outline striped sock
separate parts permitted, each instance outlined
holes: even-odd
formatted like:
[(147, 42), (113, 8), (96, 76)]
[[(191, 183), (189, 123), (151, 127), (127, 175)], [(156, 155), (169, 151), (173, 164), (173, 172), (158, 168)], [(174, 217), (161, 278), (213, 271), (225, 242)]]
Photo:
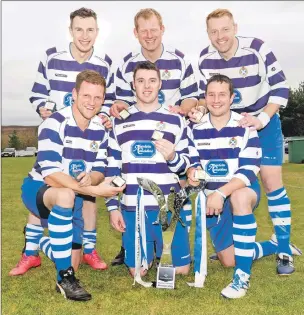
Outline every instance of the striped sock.
[(251, 271), (251, 267), (253, 258), (253, 251), (254, 245), (257, 229), (257, 225), (253, 214), (241, 216), (233, 215), (233, 236), (235, 251), (235, 261), (236, 261), (234, 270), (240, 269), (244, 272), (250, 275)]
[(39, 244), (41, 251), (50, 259), (54, 262), (55, 262), (51, 247), (51, 242), (50, 237), (42, 237)]
[(59, 272), (61, 270), (65, 270), (71, 266), (72, 236), (72, 208), (63, 208), (55, 204), (49, 216), (48, 221), (48, 226), (51, 244), (51, 247), (57, 271), (57, 280), (60, 281), (61, 279)]
[(183, 210), (185, 215), (185, 222), (184, 222), (188, 230), (188, 233), (190, 233), (190, 231), (192, 220), (192, 204), (190, 199), (187, 199), (183, 206)]
[(266, 256), (268, 256), (276, 253), (277, 249), (277, 244), (274, 242), (270, 240), (270, 241), (259, 242), (255, 242), (254, 245), (253, 261), (254, 260), (256, 260)]
[(91, 254), (94, 249), (95, 249), (96, 241), (96, 229), (95, 229), (91, 231), (85, 230), (84, 229), (83, 236), (84, 254)]
[(277, 253), (285, 253), (291, 255), (291, 251), (289, 245), (290, 237), (291, 215), (290, 201), (287, 195), (286, 191), (284, 187), (281, 188), (268, 194), (267, 193), (268, 203), (268, 207), (269, 211), (274, 227), (277, 239), (278, 244)]
[(43, 236), (43, 232), (44, 230), (41, 225), (36, 225), (27, 223), (25, 230), (25, 238), (26, 242), (25, 249), (24, 253), (28, 256), (38, 255), (39, 246), (39, 242), (42, 236)]

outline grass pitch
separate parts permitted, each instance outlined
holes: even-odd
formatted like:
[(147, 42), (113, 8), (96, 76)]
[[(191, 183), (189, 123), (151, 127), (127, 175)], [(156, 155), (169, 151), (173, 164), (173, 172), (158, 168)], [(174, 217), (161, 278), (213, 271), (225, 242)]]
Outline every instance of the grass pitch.
[[(42, 266), (31, 270), (23, 276), (9, 277), (8, 273), (20, 258), (20, 253), (24, 243), (23, 228), (27, 220), (28, 210), (23, 206), (20, 196), (20, 187), (23, 179), (31, 168), (34, 162), (34, 158), (3, 158), (2, 163), (2, 306), (2, 314), (34, 315), (74, 315), (78, 314), (141, 315), (150, 315), (239, 314), (245, 315), (270, 314), (304, 314), (304, 257), (295, 257), (296, 272), (289, 277), (280, 277), (276, 275), (275, 256), (266, 257), (253, 264), (250, 290), (245, 297), (239, 300), (226, 300), (220, 297), (220, 291), (231, 281), (232, 269), (223, 268), (218, 262), (208, 262), (208, 276), (203, 289), (188, 288), (186, 281), (193, 281), (193, 275), (185, 277), (177, 276), (176, 283), (177, 290), (166, 290), (146, 289), (138, 285), (132, 286), (133, 281), (124, 266), (112, 267), (105, 271), (95, 271), (82, 264), (77, 274), (93, 297), (91, 301), (85, 303), (68, 301), (55, 291), (55, 283), (56, 279), (54, 266), (52, 262), (42, 254)], [(303, 250), (304, 246), (304, 165), (284, 164), (283, 173), (285, 185), (292, 203), (292, 234), (291, 241)], [(121, 243), (121, 235), (110, 227), (107, 214), (102, 200), (99, 200), (99, 208), (97, 250), (109, 264), (119, 250)], [(266, 240), (271, 236), (273, 229), (268, 213), (265, 196), (255, 212), (258, 225), (258, 231), (257, 240)], [(156, 272), (153, 268), (146, 279), (155, 280)], [(191, 242), (193, 250), (194, 227), (191, 231)], [(212, 253), (212, 247), (208, 241), (208, 254)]]

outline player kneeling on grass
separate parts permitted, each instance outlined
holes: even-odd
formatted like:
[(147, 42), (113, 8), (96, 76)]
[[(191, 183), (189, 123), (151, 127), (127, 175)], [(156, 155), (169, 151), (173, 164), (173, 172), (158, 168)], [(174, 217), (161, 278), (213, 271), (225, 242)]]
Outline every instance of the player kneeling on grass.
[[(77, 74), (76, 85), (72, 93), (74, 101), (73, 105), (56, 112), (41, 124), (38, 131), (38, 152), (36, 162), (32, 170), (24, 180), (22, 187), (22, 200), (31, 213), (38, 218), (48, 220), (48, 227), (52, 252), (57, 272), (57, 283), (56, 288), (68, 299), (85, 301), (91, 299), (91, 295), (84, 289), (75, 277), (71, 261), (73, 230), (73, 210), (78, 194), (94, 197), (113, 197), (125, 187), (117, 188), (110, 185), (111, 178), (104, 181), (104, 171), (107, 161), (108, 136), (97, 115), (104, 100), (105, 86), (105, 80), (95, 71), (87, 70)], [(32, 243), (38, 243), (34, 239)], [(79, 183), (76, 179), (81, 179)]]
[[(158, 103), (158, 93), (161, 86), (160, 73), (154, 64), (149, 61), (138, 63), (133, 73), (134, 85), (137, 99), (137, 103), (129, 108), (124, 120), (115, 118), (113, 122), (113, 128), (109, 136), (109, 144), (107, 176), (120, 175), (126, 182), (126, 188), (119, 203), (118, 198), (107, 199), (107, 207), (110, 213), (110, 222), (115, 229), (123, 233), (123, 246), (125, 250), (124, 261), (133, 277), (134, 276), (135, 266), (135, 246), (136, 206), (139, 201), (137, 195), (139, 186), (136, 178), (141, 177), (153, 180), (160, 188), (165, 196), (169, 195), (171, 186), (178, 192), (181, 188), (176, 174), (184, 172), (190, 167), (189, 142), (185, 120), (180, 115), (171, 113)], [(159, 206), (157, 200), (151, 193), (145, 191), (140, 201), (144, 203), (145, 215), (145, 223), (146, 237), (143, 241), (146, 245), (146, 261), (148, 266), (152, 265), (154, 254), (154, 245), (158, 248), (163, 246), (161, 224), (153, 224), (156, 220), (159, 213)], [(178, 222), (172, 245), (172, 256), (173, 264), (176, 268), (176, 273), (187, 274), (189, 270), (190, 260), (190, 251), (188, 230)], [(181, 217), (185, 223), (185, 210), (181, 210)], [(142, 268), (141, 272), (142, 276), (146, 274), (147, 268)], [(152, 137), (156, 129), (158, 140)], [(141, 253), (142, 261), (145, 254)]]
[[(261, 150), (257, 133), (247, 128), (242, 128), (237, 122), (243, 117), (229, 109), (234, 97), (232, 82), (229, 78), (223, 75), (214, 75), (208, 82), (206, 89), (206, 104), (210, 113), (203, 117), (200, 123), (192, 125), (193, 138), (194, 144), (198, 152), (200, 163), (206, 174), (207, 185), (205, 192), (207, 196), (206, 212), (207, 216), (207, 227), (210, 233), (211, 239), (222, 264), (226, 266), (235, 266), (232, 282), (221, 292), (222, 296), (229, 298), (242, 298), (248, 289), (257, 227), (255, 218), (252, 211), (258, 204), (260, 197), (260, 189), (257, 177), (261, 159)], [(188, 172), (190, 176), (195, 171), (192, 167)]]

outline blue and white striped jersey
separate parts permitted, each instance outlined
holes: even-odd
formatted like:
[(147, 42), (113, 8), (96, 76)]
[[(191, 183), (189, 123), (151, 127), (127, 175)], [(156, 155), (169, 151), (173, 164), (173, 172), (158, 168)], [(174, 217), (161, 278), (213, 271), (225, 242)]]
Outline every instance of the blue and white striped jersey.
[[(193, 142), (198, 152), (201, 164), (206, 173), (207, 186), (206, 193), (210, 193), (210, 190), (214, 190), (219, 188), (228, 182), (233, 178), (237, 178), (241, 180), (248, 186), (252, 183), (257, 180), (257, 175), (259, 171), (262, 151), (261, 150), (257, 131), (253, 131), (248, 128), (243, 128), (238, 125), (238, 121), (244, 116), (231, 111), (231, 116), (229, 121), (226, 126), (219, 131), (214, 128), (210, 120), (210, 113), (204, 116), (201, 123), (192, 125)], [(197, 156), (194, 156), (195, 163), (197, 160)]]
[[(180, 105), (183, 100), (189, 98), (198, 98), (198, 86), (193, 71), (192, 65), (184, 59), (184, 55), (176, 49), (170, 50), (163, 47), (163, 51), (161, 57), (154, 63), (160, 71), (162, 83), (161, 89), (158, 95), (159, 103), (166, 108), (170, 105)], [(136, 97), (133, 85), (133, 73), (136, 66), (139, 62), (147, 61), (141, 52), (133, 53), (132, 52), (125, 56), (122, 65), (118, 67), (115, 79), (116, 91), (116, 99), (121, 100), (130, 105), (136, 104)]]
[(42, 181), (47, 176), (57, 172), (62, 172), (73, 177), (73, 172), (84, 169), (87, 173), (91, 171), (96, 171), (104, 173), (107, 162), (107, 157), (108, 135), (98, 116), (92, 118), (87, 129), (83, 131), (78, 127), (72, 113), (72, 105), (54, 113), (39, 126), (38, 133), (38, 152), (36, 161), (33, 168), (28, 175), (35, 180)]
[[(130, 116), (125, 120), (114, 119), (113, 124), (113, 128), (109, 135), (108, 165), (106, 172), (106, 177), (118, 175), (122, 176), (126, 181), (126, 186), (119, 204), (122, 210), (135, 211), (136, 207), (136, 197), (139, 186), (137, 181), (137, 177), (142, 177), (150, 179), (159, 185), (165, 196), (169, 194), (171, 186), (178, 192), (180, 190), (179, 179), (177, 174), (185, 172), (190, 166), (191, 159), (189, 153), (189, 141), (185, 119), (179, 115), (170, 113), (165, 108), (161, 107), (156, 111), (150, 113), (146, 113), (138, 110), (135, 104), (129, 108)], [(164, 134), (163, 138), (176, 145), (175, 149), (176, 153), (174, 160), (167, 162), (161, 153), (156, 148), (151, 138), (155, 129), (161, 130)], [(147, 191), (144, 191), (145, 198), (144, 199), (145, 210), (159, 210), (158, 203), (154, 196)], [(117, 209), (119, 205), (117, 197), (107, 200), (107, 207), (109, 211)]]
[(62, 49), (60, 49), (53, 47), (47, 50), (39, 64), (37, 76), (30, 95), (30, 101), (35, 109), (39, 114), (39, 108), (44, 106), (46, 101), (52, 101), (56, 103), (56, 109), (59, 110), (67, 106), (72, 106), (72, 91), (75, 86), (76, 77), (81, 71), (88, 70), (95, 70), (102, 76), (105, 78), (107, 86), (106, 90), (105, 101), (101, 111), (108, 114), (110, 108), (113, 103), (115, 97), (114, 84), (114, 75), (111, 71), (111, 67), (112, 61), (107, 54), (99, 54), (94, 51), (89, 59), (85, 62), (80, 64), (71, 56), (70, 45)]
[(218, 51), (211, 45), (205, 48), (200, 54), (199, 63), (200, 76), (199, 80), (199, 90), (200, 98), (204, 98), (207, 81), (215, 74), (222, 74), (227, 76), (233, 81), (235, 96), (231, 109), (239, 113), (246, 112), (256, 115), (261, 112), (268, 103), (273, 103), (285, 107), (287, 104), (289, 93), (289, 88), (284, 74), (281, 67), (273, 53), (262, 40), (251, 37), (238, 37), (238, 48), (234, 57), (227, 61), (221, 57)]

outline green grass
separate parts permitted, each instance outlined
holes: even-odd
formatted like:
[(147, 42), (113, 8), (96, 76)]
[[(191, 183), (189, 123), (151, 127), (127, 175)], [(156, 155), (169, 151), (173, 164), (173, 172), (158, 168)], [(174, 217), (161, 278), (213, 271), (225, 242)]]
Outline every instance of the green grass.
[[(166, 290), (146, 289), (139, 286), (132, 287), (132, 280), (124, 266), (114, 267), (102, 272), (95, 271), (83, 264), (78, 272), (78, 276), (92, 295), (93, 299), (86, 303), (67, 301), (55, 291), (55, 270), (53, 264), (42, 254), (42, 267), (30, 270), (25, 276), (15, 277), (8, 277), (8, 271), (18, 262), (24, 242), (22, 230), (27, 218), (28, 212), (22, 204), (20, 196), (20, 187), (23, 179), (32, 166), (35, 159), (29, 158), (4, 158), (2, 162), (2, 314), (16, 314), (20, 315), (33, 314), (69, 315), (82, 314), (137, 315), (210, 314), (296, 314), (304, 314), (304, 257), (295, 257), (296, 273), (289, 277), (282, 278), (276, 275), (275, 268), (275, 256), (267, 257), (254, 263), (252, 272), (251, 287), (247, 295), (243, 299), (231, 301), (220, 298), (220, 291), (229, 283), (232, 273), (232, 269), (223, 268), (218, 262), (208, 264), (208, 276), (203, 289), (189, 288), (185, 282), (193, 279), (192, 275), (185, 278), (177, 277), (176, 284), (177, 290)], [(300, 248), (304, 249), (304, 240), (303, 236), (304, 226), (304, 165), (285, 164), (283, 172), (287, 190), (292, 203), (292, 242), (296, 243)], [(120, 248), (120, 234), (112, 230), (102, 200), (99, 201), (98, 239), (97, 249), (108, 263), (115, 256)], [(256, 213), (258, 225), (258, 240), (268, 239), (272, 233), (272, 225), (268, 215), (266, 200), (264, 196)], [(153, 269), (147, 277), (153, 281), (157, 275)], [(207, 250), (209, 254), (213, 251), (209, 242)], [(193, 228), (190, 236), (193, 242)]]

